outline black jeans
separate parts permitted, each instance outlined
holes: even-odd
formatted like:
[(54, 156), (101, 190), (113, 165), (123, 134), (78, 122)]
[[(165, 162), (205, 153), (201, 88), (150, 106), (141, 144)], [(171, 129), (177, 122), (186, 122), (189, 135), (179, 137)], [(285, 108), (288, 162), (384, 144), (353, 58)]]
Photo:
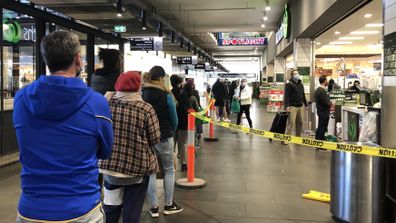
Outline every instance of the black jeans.
[(104, 209), (106, 214), (106, 223), (118, 223), (121, 213), (123, 214), (123, 223), (139, 223), (140, 221), (143, 206), (146, 195), (148, 188), (149, 180), (149, 176), (145, 176), (142, 183), (123, 186), (117, 185), (112, 185), (105, 181), (104, 185), (106, 189), (110, 190), (114, 190), (118, 189), (123, 188), (123, 200), (121, 205), (104, 205)]
[(329, 122), (330, 114), (329, 112), (319, 111), (317, 113), (319, 120), (318, 127), (316, 131), (315, 139), (321, 140), (325, 140), (325, 134), (327, 130)]
[(250, 117), (250, 106), (252, 105), (241, 105), (240, 108), (240, 112), (238, 113), (237, 120), (237, 125), (240, 125), (241, 121), (241, 117), (244, 112), (246, 116), (246, 118), (248, 121), (250, 128), (252, 128), (252, 121)]

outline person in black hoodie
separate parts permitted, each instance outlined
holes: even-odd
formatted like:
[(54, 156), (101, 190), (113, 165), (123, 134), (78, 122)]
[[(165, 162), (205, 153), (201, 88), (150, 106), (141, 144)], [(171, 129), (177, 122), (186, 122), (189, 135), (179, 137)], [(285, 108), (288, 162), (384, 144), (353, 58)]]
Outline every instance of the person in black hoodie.
[[(300, 78), (298, 70), (292, 70), (291, 74), (293, 75), (285, 87), (284, 102), (284, 106), (286, 111), (291, 113), (289, 115), (287, 128), (285, 134), (291, 135), (294, 127), (296, 132), (296, 136), (301, 136), (303, 123), (303, 116), (304, 110), (303, 106), (307, 107), (308, 105), (307, 101), (305, 96), (304, 87)], [(284, 144), (288, 144), (285, 141)]]
[(119, 51), (115, 49), (111, 49), (99, 48), (99, 58), (103, 63), (103, 68), (97, 69), (91, 78), (90, 85), (92, 89), (103, 95), (108, 91), (115, 91), (114, 87), (120, 73), (121, 56)]
[(188, 123), (188, 111), (193, 108), (191, 102), (189, 92), (183, 91), (182, 87), (181, 87), (183, 79), (176, 75), (172, 75), (170, 79), (172, 87), (172, 92), (175, 97), (177, 101), (177, 108), (178, 124), (175, 137), (175, 143), (178, 147), (178, 157), (180, 158), (181, 166), (182, 171), (187, 171), (187, 166), (186, 161), (184, 156), (184, 152), (187, 147), (188, 133), (187, 129)]
[(328, 82), (326, 76), (322, 76), (319, 78), (320, 86), (316, 90), (314, 94), (315, 101), (317, 110), (317, 114), (319, 119), (318, 127), (316, 131), (315, 139), (322, 140), (326, 139), (325, 138), (325, 132), (327, 131), (327, 127), (329, 122), (330, 114), (330, 108), (332, 104), (329, 98), (326, 88), (328, 86)]

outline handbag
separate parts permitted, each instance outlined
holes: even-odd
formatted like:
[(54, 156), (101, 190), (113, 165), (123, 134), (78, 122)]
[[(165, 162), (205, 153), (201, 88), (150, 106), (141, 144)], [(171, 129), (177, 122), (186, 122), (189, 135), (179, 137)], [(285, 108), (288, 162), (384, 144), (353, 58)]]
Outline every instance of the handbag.
[(231, 112), (234, 113), (239, 113), (240, 111), (240, 105), (239, 101), (238, 101), (234, 99), (233, 98), (231, 105)]

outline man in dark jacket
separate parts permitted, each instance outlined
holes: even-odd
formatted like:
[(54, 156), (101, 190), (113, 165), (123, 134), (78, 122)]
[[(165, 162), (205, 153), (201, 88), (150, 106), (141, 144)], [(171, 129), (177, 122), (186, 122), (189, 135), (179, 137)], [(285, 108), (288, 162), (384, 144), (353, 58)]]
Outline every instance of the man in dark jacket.
[[(285, 87), (284, 102), (284, 106), (286, 111), (290, 112), (286, 132), (287, 135), (291, 135), (294, 127), (296, 132), (296, 136), (301, 136), (303, 123), (303, 116), (304, 110), (303, 106), (307, 107), (308, 105), (305, 95), (304, 88), (298, 72), (296, 69), (291, 71), (292, 76), (288, 83), (287, 83)], [(285, 141), (284, 144), (288, 144)]]
[(76, 76), (81, 70), (83, 63), (80, 52), (80, 44), (78, 36), (74, 33), (63, 31), (57, 31), (47, 35), (42, 41), (41, 46), (43, 57), (50, 71), (50, 76), (43, 75), (36, 81), (22, 89), (16, 95), (14, 105), (13, 121), (16, 131), (20, 154), (20, 161), (22, 165), (21, 182), (22, 193), (19, 201), (17, 222), (31, 223), (36, 222), (84, 222), (101, 223), (105, 222), (104, 215), (101, 207), (100, 186), (98, 182), (98, 158), (106, 159), (111, 155), (113, 140), (113, 129), (109, 105), (106, 99), (101, 95), (95, 92)]
[(114, 87), (120, 72), (121, 57), (119, 51), (115, 49), (111, 49), (99, 48), (99, 58), (103, 63), (103, 68), (97, 69), (91, 78), (90, 82), (90, 86), (96, 91), (104, 95), (108, 91), (115, 91)]
[(325, 138), (325, 133), (327, 130), (328, 125), (330, 116), (330, 108), (332, 104), (330, 100), (326, 88), (327, 90), (328, 82), (326, 76), (322, 76), (319, 78), (320, 86), (316, 90), (314, 94), (315, 101), (317, 110), (317, 114), (319, 119), (318, 127), (316, 131), (316, 134), (315, 139), (324, 140)]
[(226, 87), (224, 83), (218, 78), (216, 82), (214, 84), (212, 88), (212, 92), (215, 100), (215, 105), (217, 110), (218, 118), (222, 119), (223, 121), (224, 117), (224, 111), (225, 101), (228, 97), (228, 95)]
[[(164, 83), (166, 72), (161, 66), (154, 66), (149, 72), (150, 80), (146, 83), (144, 85), (142, 89), (142, 96), (144, 100), (153, 106), (159, 121), (161, 136), (161, 141), (154, 147), (159, 159), (161, 160), (163, 175), (164, 173), (164, 191), (165, 203), (164, 214), (167, 215), (174, 214), (182, 211), (184, 209), (174, 202), (174, 185), (175, 181), (174, 160), (174, 153), (173, 148), (174, 142), (173, 138), (178, 124), (178, 120), (175, 102), (172, 93), (165, 87)], [(150, 215), (154, 218), (159, 218), (159, 203), (157, 193), (156, 175), (151, 175), (148, 192), (148, 197), (151, 203)]]

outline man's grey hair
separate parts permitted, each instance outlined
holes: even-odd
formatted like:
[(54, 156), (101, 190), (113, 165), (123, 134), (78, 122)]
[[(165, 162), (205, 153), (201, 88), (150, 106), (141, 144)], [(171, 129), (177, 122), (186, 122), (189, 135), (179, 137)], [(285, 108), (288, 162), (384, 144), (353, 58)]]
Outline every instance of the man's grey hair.
[(81, 46), (79, 41), (79, 37), (74, 33), (69, 31), (56, 31), (51, 33), (44, 37), (40, 45), (43, 58), (51, 73), (67, 69), (73, 64), (76, 54), (80, 52)]

